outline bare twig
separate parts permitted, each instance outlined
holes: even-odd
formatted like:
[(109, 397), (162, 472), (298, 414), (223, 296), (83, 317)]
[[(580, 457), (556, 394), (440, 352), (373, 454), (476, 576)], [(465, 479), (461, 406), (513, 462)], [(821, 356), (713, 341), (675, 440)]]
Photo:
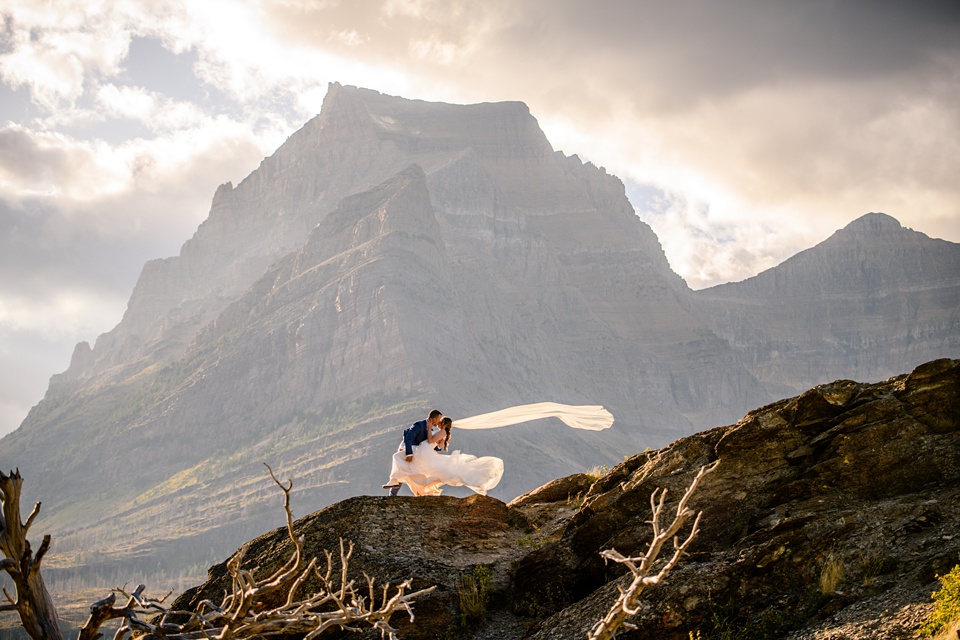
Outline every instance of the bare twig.
[[(270, 467), (266, 465), (272, 479), (283, 492), (288, 537), (294, 546), (290, 559), (268, 576), (256, 578), (257, 568), (245, 569), (241, 565), (247, 550), (246, 544), (227, 563), (232, 587), (219, 604), (204, 599), (197, 611), (170, 610), (161, 600), (145, 597), (142, 584), (131, 595), (118, 588), (114, 594), (91, 607), (91, 617), (82, 629), (78, 640), (97, 640), (99, 626), (109, 619), (123, 618), (113, 640), (127, 640), (134, 636), (144, 635), (169, 640), (241, 640), (260, 636), (283, 635), (299, 635), (310, 640), (333, 628), (358, 631), (364, 626), (378, 630), (384, 638), (396, 639), (395, 630), (388, 622), (396, 611), (405, 611), (413, 622), (412, 603), (418, 598), (433, 591), (435, 586), (408, 594), (411, 580), (399, 584), (389, 599), (389, 584), (384, 587), (384, 594), (378, 607), (373, 596), (373, 579), (367, 577), (370, 595), (365, 598), (348, 577), (348, 564), (353, 552), (353, 545), (340, 540), (339, 580), (334, 579), (336, 563), (331, 552), (325, 551), (327, 570), (320, 572), (316, 557), (304, 563), (304, 538), (295, 536), (290, 499), (292, 481), (280, 482)], [(319, 580), (320, 590), (302, 598), (297, 595), (311, 574)], [(116, 593), (126, 597), (128, 602), (122, 607), (115, 607)], [(264, 603), (279, 601), (283, 604), (271, 607)], [(187, 621), (173, 624), (170, 619)], [(272, 594), (286, 594), (278, 599)]]
[(33, 522), (39, 513), (41, 508), (41, 502), (37, 502), (23, 527), (23, 532), (25, 536), (27, 534)]
[[(634, 577), (626, 589), (620, 588), (620, 595), (605, 617), (597, 623), (588, 636), (589, 640), (611, 640), (621, 626), (628, 629), (635, 628), (626, 620), (630, 616), (638, 613), (640, 596), (646, 586), (657, 584), (672, 570), (698, 533), (701, 512), (696, 513), (688, 508), (687, 504), (703, 477), (714, 470), (720, 460), (701, 468), (679, 501), (674, 519), (666, 529), (661, 529), (660, 520), (665, 504), (667, 489), (655, 489), (650, 498), (652, 517), (651, 524), (653, 536), (646, 554), (638, 557), (625, 557), (614, 549), (603, 550), (600, 555), (606, 559), (625, 565)], [(673, 537), (674, 552), (670, 559), (653, 575), (652, 568), (664, 544)], [(675, 536), (692, 516), (694, 520), (690, 532), (682, 542)]]

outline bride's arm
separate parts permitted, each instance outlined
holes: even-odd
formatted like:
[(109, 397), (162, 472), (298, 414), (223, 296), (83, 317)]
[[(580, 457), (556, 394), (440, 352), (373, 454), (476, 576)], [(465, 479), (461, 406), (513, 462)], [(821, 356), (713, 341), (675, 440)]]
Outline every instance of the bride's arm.
[(433, 429), (431, 428), (428, 438), (429, 443), (435, 445), (442, 442), (446, 433), (443, 429), (439, 429), (434, 433)]

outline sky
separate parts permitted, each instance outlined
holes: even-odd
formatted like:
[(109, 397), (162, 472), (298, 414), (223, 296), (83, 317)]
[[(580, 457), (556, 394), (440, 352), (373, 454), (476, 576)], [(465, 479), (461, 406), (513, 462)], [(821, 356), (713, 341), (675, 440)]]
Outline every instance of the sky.
[(675, 0), (122, 0), (0, 0), (0, 436), (16, 428), (45, 392), (50, 376), (66, 370), (76, 342), (92, 342), (118, 324), (144, 262), (175, 255), (206, 217), (217, 185), (241, 180), (319, 110), (330, 81), (414, 99), (462, 103), (525, 101), (556, 149), (592, 162), (620, 178), (638, 215), (656, 231), (671, 266), (695, 289), (750, 277), (817, 243), (866, 212), (882, 211), (926, 235), (960, 243), (960, 6), (958, 0)]

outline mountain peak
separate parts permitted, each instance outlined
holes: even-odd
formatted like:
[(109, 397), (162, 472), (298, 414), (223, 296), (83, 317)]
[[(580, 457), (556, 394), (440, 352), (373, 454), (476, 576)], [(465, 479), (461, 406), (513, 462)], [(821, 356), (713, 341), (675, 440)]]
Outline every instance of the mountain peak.
[(849, 223), (845, 228), (857, 228), (867, 226), (874, 228), (902, 228), (900, 222), (894, 217), (882, 212), (871, 212), (863, 215)]
[[(749, 345), (749, 367), (770, 382), (783, 383), (786, 389), (797, 390), (797, 380), (811, 385), (828, 377), (879, 380), (916, 364), (920, 359), (957, 352), (958, 343), (956, 300), (960, 286), (960, 245), (905, 228), (894, 218), (881, 212), (864, 214), (816, 246), (799, 253), (779, 265), (741, 282), (721, 285), (695, 294), (710, 301), (705, 317), (718, 334), (738, 345)], [(820, 348), (815, 364), (807, 359)]]
[[(851, 247), (859, 247), (870, 253), (867, 259), (876, 259), (885, 252), (894, 252), (897, 262), (909, 267), (909, 261), (905, 264), (901, 255), (903, 251), (915, 251), (921, 254), (916, 261), (924, 262), (928, 261), (931, 253), (956, 252), (957, 244), (943, 240), (931, 238), (924, 233), (903, 226), (896, 218), (884, 213), (872, 212), (861, 216), (833, 234), (829, 238), (813, 249), (824, 248), (830, 250), (846, 251)], [(951, 277), (955, 277), (957, 269), (948, 261), (937, 265), (937, 271), (941, 271), (945, 268)], [(926, 277), (930, 273), (923, 273), (916, 277)]]
[(390, 153), (394, 148), (411, 155), (448, 154), (469, 146), (482, 156), (508, 157), (545, 155), (554, 151), (525, 103), (516, 101), (469, 104), (465, 105), (407, 99), (355, 86), (332, 83), (324, 100), (318, 123), (328, 138), (332, 135), (336, 138), (369, 136), (379, 141), (380, 151)]
[(870, 212), (856, 219), (851, 222), (837, 233), (842, 234), (848, 234), (852, 233), (863, 236), (871, 236), (878, 237), (889, 236), (905, 229), (897, 219), (887, 214), (879, 212)]

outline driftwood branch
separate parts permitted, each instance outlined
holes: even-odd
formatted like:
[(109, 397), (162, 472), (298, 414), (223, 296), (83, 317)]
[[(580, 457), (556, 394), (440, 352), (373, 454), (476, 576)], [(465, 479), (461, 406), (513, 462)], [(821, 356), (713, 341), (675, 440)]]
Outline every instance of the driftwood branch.
[[(646, 586), (658, 584), (676, 565), (699, 531), (701, 512), (694, 513), (687, 505), (703, 477), (714, 470), (720, 461), (716, 462), (701, 468), (679, 501), (673, 521), (664, 530), (660, 523), (666, 500), (666, 489), (655, 490), (650, 497), (652, 516), (650, 523), (654, 534), (645, 555), (637, 557), (625, 557), (614, 549), (603, 550), (600, 555), (605, 559), (625, 565), (633, 576), (631, 583), (626, 589), (620, 588), (620, 595), (604, 618), (598, 622), (588, 636), (589, 640), (611, 640), (621, 626), (627, 629), (636, 628), (626, 620), (632, 615), (638, 613), (640, 597)], [(654, 574), (653, 567), (665, 543), (672, 538), (674, 546), (673, 555)], [(682, 542), (676, 536), (691, 517), (695, 517), (690, 531)]]
[(22, 484), (20, 473), (16, 470), (6, 474), (0, 471), (0, 550), (4, 558), (0, 561), (0, 569), (6, 572), (13, 581), (16, 597), (12, 596), (4, 590), (4, 595), (9, 604), (2, 606), (1, 610), (18, 612), (23, 627), (33, 640), (64, 640), (54, 605), (40, 573), (41, 562), (50, 545), (50, 535), (44, 536), (38, 550), (35, 555), (27, 538), (27, 532), (40, 510), (40, 502), (34, 507), (25, 524), (21, 521), (20, 504)]
[[(294, 547), (290, 558), (272, 574), (256, 578), (257, 569), (242, 569), (242, 562), (247, 550), (245, 546), (228, 561), (227, 568), (231, 578), (231, 589), (217, 605), (205, 599), (197, 612), (171, 610), (160, 600), (145, 597), (142, 584), (131, 595), (118, 588), (110, 597), (92, 605), (90, 618), (81, 630), (78, 640), (96, 640), (102, 636), (98, 630), (104, 622), (117, 618), (124, 619), (113, 639), (122, 640), (142, 635), (170, 640), (235, 640), (274, 635), (298, 635), (310, 640), (335, 627), (356, 632), (365, 627), (380, 631), (382, 637), (396, 639), (395, 630), (389, 622), (395, 612), (404, 611), (414, 620), (412, 605), (417, 598), (433, 591), (434, 587), (410, 593), (411, 579), (394, 587), (394, 594), (390, 596), (390, 584), (385, 585), (378, 606), (372, 578), (366, 576), (366, 594), (348, 579), (348, 564), (353, 552), (353, 544), (340, 542), (339, 571), (333, 554), (325, 550), (326, 568), (321, 572), (316, 558), (304, 561), (304, 538), (295, 536), (290, 499), (292, 481), (281, 483), (267, 464), (271, 478), (284, 494), (284, 508), (288, 535)], [(300, 597), (303, 586), (311, 576), (319, 580), (320, 588), (316, 593)], [(123, 607), (116, 606), (117, 593), (127, 598)], [(268, 606), (265, 602), (282, 602), (277, 606)]]
[(29, 515), (27, 520), (23, 527), (23, 532), (25, 536), (28, 532), (30, 527), (31, 527), (33, 522), (39, 513), (41, 508), (41, 502), (37, 502), (33, 509)]

